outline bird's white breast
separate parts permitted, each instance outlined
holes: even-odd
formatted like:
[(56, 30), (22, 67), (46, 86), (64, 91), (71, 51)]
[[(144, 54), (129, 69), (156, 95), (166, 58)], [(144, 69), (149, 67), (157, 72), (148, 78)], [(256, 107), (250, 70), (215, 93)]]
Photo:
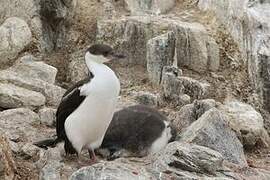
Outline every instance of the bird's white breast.
[(97, 69), (99, 71), (89, 83), (81, 87), (80, 91), (82, 95), (86, 96), (85, 100), (82, 103), (66, 120), (65, 124), (65, 128), (67, 136), (76, 150), (80, 152), (82, 148), (86, 147), (94, 149), (100, 146), (106, 131), (112, 119), (120, 89), (120, 83), (118, 79), (112, 70), (106, 66), (105, 68)]

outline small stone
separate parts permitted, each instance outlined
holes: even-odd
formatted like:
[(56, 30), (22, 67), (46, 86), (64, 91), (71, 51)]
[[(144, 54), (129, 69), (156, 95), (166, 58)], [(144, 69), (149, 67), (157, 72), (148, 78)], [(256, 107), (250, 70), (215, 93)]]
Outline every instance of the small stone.
[(40, 149), (36, 146), (30, 143), (25, 144), (22, 148), (21, 151), (22, 154), (21, 154), (24, 158), (25, 160), (32, 159), (38, 160), (39, 158)]
[(44, 124), (48, 126), (54, 126), (56, 123), (56, 109), (50, 108), (45, 107), (45, 108), (40, 109), (38, 115), (39, 113), (40, 119), (42, 124)]
[(160, 99), (158, 95), (154, 94), (153, 94), (149, 92), (139, 91), (141, 92), (137, 92), (135, 96), (135, 100), (139, 102), (139, 104), (141, 104), (149, 106), (153, 106), (157, 107), (159, 104)]
[(10, 148), (9, 142), (7, 137), (0, 131), (0, 179), (3, 180), (10, 180), (14, 179), (16, 170), (16, 165), (13, 159), (12, 152)]

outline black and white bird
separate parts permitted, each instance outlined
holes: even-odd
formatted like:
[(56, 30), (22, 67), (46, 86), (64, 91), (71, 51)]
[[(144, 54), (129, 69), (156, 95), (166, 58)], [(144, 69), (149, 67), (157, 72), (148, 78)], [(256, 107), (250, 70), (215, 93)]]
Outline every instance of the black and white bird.
[(67, 154), (80, 154), (83, 149), (87, 149), (92, 160), (95, 161), (95, 155), (94, 150), (101, 145), (106, 131), (112, 119), (115, 109), (120, 90), (120, 84), (119, 80), (112, 69), (102, 63), (104, 63), (116, 58), (122, 58), (123, 56), (116, 54), (110, 46), (102, 44), (95, 44), (88, 49), (85, 56), (85, 61), (90, 75), (85, 79), (77, 83), (69, 89), (66, 92), (63, 96), (56, 113), (56, 127), (57, 139), (43, 140), (34, 144), (40, 147), (54, 146), (59, 142), (64, 141), (64, 149)]
[(175, 139), (176, 135), (176, 130), (174, 126), (167, 121), (167, 118), (158, 111), (150, 107), (143, 105), (135, 105), (124, 108), (120, 110), (115, 113), (108, 129), (106, 133), (102, 144), (98, 152), (103, 156), (110, 160), (120, 157), (131, 157), (129, 156), (142, 157), (157, 152), (164, 148), (167, 144)]

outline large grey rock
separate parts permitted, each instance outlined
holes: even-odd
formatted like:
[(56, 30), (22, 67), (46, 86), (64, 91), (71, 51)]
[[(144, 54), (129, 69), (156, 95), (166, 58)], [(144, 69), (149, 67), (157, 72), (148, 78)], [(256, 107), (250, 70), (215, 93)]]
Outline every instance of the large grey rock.
[(65, 89), (62, 88), (58, 86), (51, 84), (39, 79), (35, 79), (27, 76), (23, 76), (13, 71), (7, 70), (2, 70), (4, 71), (0, 71), (0, 82), (6, 82), (23, 88), (28, 89), (32, 91), (36, 91), (42, 93), (46, 98), (47, 104), (52, 106), (55, 107), (58, 105), (61, 100), (63, 93), (64, 95)]
[(5, 131), (5, 132), (10, 140), (18, 142), (33, 142), (42, 137), (44, 138), (44, 133), (37, 128), (37, 126), (40, 122), (38, 114), (28, 109), (24, 108), (19, 108), (17, 109), (13, 109), (7, 110), (0, 112), (0, 130)]
[(4, 23), (0, 26), (0, 55), (1, 63), (5, 64), (13, 62), (13, 61), (18, 55), (30, 42), (32, 38), (32, 35), (30, 29), (25, 21), (19, 18), (15, 17), (11, 17), (11, 18), (6, 19)]
[(45, 63), (41, 61), (37, 61), (37, 60), (34, 56), (30, 55), (26, 55), (21, 58), (18, 63), (17, 63), (8, 70), (14, 71), (22, 76), (27, 77), (25, 76), (30, 77), (34, 79), (39, 79), (49, 83), (54, 84), (57, 72), (57, 70), (56, 68)]
[(97, 164), (95, 164), (91, 166), (82, 168), (75, 172), (74, 172), (70, 178), (70, 180), (76, 180), (78, 179), (83, 180), (106, 179), (121, 180), (130, 179), (128, 180), (147, 179), (153, 179), (153, 176), (149, 173), (148, 173), (144, 167), (133, 164), (124, 163), (117, 161), (113, 161), (109, 162), (101, 162)]
[(195, 23), (182, 23), (176, 25), (175, 28), (176, 45), (178, 65), (180, 68), (185, 67), (194, 70), (198, 72), (204, 72), (209, 70), (212, 71), (217, 71), (219, 67), (220, 62), (219, 57), (219, 48), (215, 40), (208, 35), (206, 29), (201, 24)]
[(126, 5), (128, 10), (130, 10), (132, 15), (140, 15), (149, 13), (158, 15), (159, 14), (168, 12), (169, 10), (173, 8), (175, 4), (175, 0), (125, 0)]
[(41, 109), (40, 109), (38, 113), (40, 117), (41, 123), (46, 125), (48, 126), (52, 126), (56, 124), (56, 109), (45, 107)]
[(173, 31), (149, 40), (147, 44), (147, 67), (148, 75), (150, 80), (153, 84), (157, 85), (161, 84), (163, 67), (166, 66), (172, 66), (173, 64), (175, 49), (175, 39)]
[(206, 99), (202, 100), (195, 100), (194, 103), (183, 106), (178, 112), (174, 113), (170, 113), (169, 117), (172, 121), (173, 119), (173, 123), (176, 127), (178, 131), (179, 132), (188, 127), (195, 121), (201, 117), (204, 113), (214, 107), (217, 107), (217, 103), (212, 99)]
[(266, 146), (269, 146), (270, 140), (268, 135), (265, 129), (264, 128), (264, 122), (263, 118), (260, 113), (259, 113), (251, 106), (247, 104), (239, 102), (240, 101), (234, 100), (227, 100), (224, 105), (219, 108), (224, 112), (226, 116), (230, 126), (239, 136), (239, 137), (242, 141), (243, 145), (248, 148), (251, 148), (255, 146), (255, 145), (262, 144)]
[(37, 108), (45, 104), (45, 98), (41, 93), (33, 91), (23, 88), (17, 86), (12, 84), (8, 84), (0, 83), (0, 107), (5, 108), (11, 108), (26, 107), (33, 108), (31, 109)]
[(199, 145), (208, 147), (219, 152), (223, 155), (225, 159), (233, 163), (235, 163), (241, 166), (247, 166), (247, 164), (243, 150), (243, 147), (236, 135), (231, 129), (228, 124), (227, 121), (220, 111), (219, 112), (216, 108), (212, 108), (201, 116), (198, 120), (192, 123), (180, 136), (180, 141), (185, 142), (194, 143)]
[(228, 1), (224, 1), (200, 0), (198, 4), (199, 8), (206, 11), (212, 11), (215, 13), (218, 20), (225, 25), (226, 29), (228, 30), (238, 46), (244, 58), (248, 61), (244, 63), (248, 65), (249, 77), (254, 88), (261, 98), (261, 103), (263, 103), (268, 111), (270, 110), (269, 91), (270, 88), (269, 83), (269, 68), (270, 70), (269, 61), (270, 53), (269, 49), (270, 29), (270, 14), (269, 7), (270, 9), (270, 4), (268, 0), (262, 1), (242, 0)]
[(154, 155), (151, 159), (153, 159), (153, 163), (150, 167), (159, 172), (163, 172), (167, 171), (171, 172), (170, 176), (174, 175), (173, 177), (181, 176), (188, 177), (187, 175), (190, 173), (194, 173), (195, 179), (199, 179), (201, 176), (206, 178), (208, 176), (223, 176), (218, 172), (224, 169), (223, 163), (224, 159), (222, 155), (218, 152), (206, 147), (200, 146), (194, 144), (182, 143), (178, 142), (174, 142), (169, 144), (164, 150), (159, 153)]
[(13, 180), (15, 176), (16, 169), (16, 165), (13, 159), (12, 152), (9, 143), (8, 139), (3, 133), (3, 131), (0, 131), (0, 179), (3, 180)]
[(181, 72), (178, 68), (165, 66), (163, 69), (162, 81), (161, 83), (163, 91), (165, 98), (169, 99), (170, 100), (174, 100), (177, 104), (182, 105), (186, 105), (181, 101), (180, 97), (185, 94), (189, 95), (190, 96), (192, 100), (197, 99), (201, 99), (206, 95), (207, 91), (207, 87), (202, 83), (194, 79), (187, 77), (181, 76)]

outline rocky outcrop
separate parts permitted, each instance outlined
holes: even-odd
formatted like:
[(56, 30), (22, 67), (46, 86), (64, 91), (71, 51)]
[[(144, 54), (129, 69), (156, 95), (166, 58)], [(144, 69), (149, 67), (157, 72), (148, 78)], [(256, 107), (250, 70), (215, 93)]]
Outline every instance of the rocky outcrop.
[(162, 13), (166, 13), (167, 12), (174, 7), (175, 3), (175, 0), (141, 0), (125, 0), (126, 6), (126, 8), (130, 11), (132, 15), (138, 15), (149, 14), (153, 14), (157, 15)]
[(135, 99), (139, 104), (143, 104), (144, 105), (158, 107), (161, 102), (161, 99), (159, 95), (157, 94), (153, 94), (149, 92), (140, 91), (135, 93), (134, 92)]
[(246, 148), (251, 148), (255, 146), (256, 145), (260, 145), (269, 146), (270, 140), (268, 135), (265, 129), (264, 128), (264, 121), (260, 113), (259, 113), (251, 106), (247, 104), (239, 102), (240, 101), (234, 100), (229, 100), (225, 102), (224, 106), (219, 107), (224, 113), (225, 117), (226, 116), (230, 126), (237, 133), (243, 144)]
[(25, 21), (19, 18), (15, 17), (11, 17), (11, 18), (6, 19), (2, 25), (0, 27), (0, 55), (1, 63), (3, 64), (7, 64), (7, 63), (11, 64), (21, 51), (30, 43), (32, 39), (32, 35), (30, 29)]
[(148, 76), (150, 80), (153, 84), (158, 85), (161, 83), (162, 78), (162, 74), (164, 66), (172, 66), (173, 64), (175, 49), (175, 39), (173, 31), (149, 40), (147, 44), (147, 66)]
[(220, 111), (219, 112), (216, 108), (212, 108), (201, 116), (198, 120), (192, 123), (179, 137), (181, 142), (195, 143), (202, 146), (208, 147), (219, 152), (223, 155), (225, 159), (229, 161), (240, 165), (241, 166), (247, 166), (247, 164), (244, 153), (242, 144), (241, 144), (236, 135), (231, 129), (228, 124), (227, 121)]
[(21, 18), (28, 23), (33, 34), (35, 38), (33, 39), (37, 46), (38, 50), (50, 51), (56, 47), (63, 47), (65, 38), (66, 38), (70, 21), (70, 19), (73, 15), (76, 4), (76, 0), (58, 0), (54, 1), (44, 0), (9, 0), (1, 2), (0, 13), (0, 23), (7, 19), (7, 18), (16, 16)]
[(14, 162), (12, 154), (8, 140), (5, 135), (4, 136), (2, 129), (0, 132), (0, 179), (5, 180), (12, 180), (15, 178), (16, 166), (15, 162)]
[[(0, 71), (0, 82), (5, 89), (7, 89), (1, 94), (2, 98), (9, 99), (9, 107), (5, 107), (8, 108), (21, 107), (20, 104), (28, 106), (27, 101), (32, 99), (34, 102), (39, 101), (36, 103), (30, 103), (30, 106), (38, 107), (45, 104), (43, 95), (46, 99), (46, 104), (54, 107), (58, 105), (65, 91), (66, 90), (54, 84), (57, 71), (54, 67), (48, 65), (43, 62), (32, 60), (34, 59), (31, 55), (27, 55), (20, 59), (20, 61), (11, 67), (5, 70)], [(22, 103), (16, 99), (25, 99), (26, 96), (26, 103)], [(3, 107), (7, 106), (5, 102), (3, 102)], [(14, 91), (14, 89), (18, 89), (18, 91)], [(38, 100), (34, 98), (39, 97)], [(10, 91), (6, 91), (8, 89)], [(21, 92), (21, 94), (17, 93)]]
[(206, 11), (213, 11), (216, 15), (217, 19), (225, 26), (232, 36), (242, 52), (243, 56), (248, 59), (247, 60), (249, 75), (252, 84), (257, 93), (260, 95), (262, 102), (268, 110), (270, 109), (269, 92), (270, 87), (269, 84), (269, 68), (270, 70), (269, 61), (270, 53), (269, 49), (270, 29), (270, 20), (269, 22), (270, 14), (269, 10), (270, 6), (269, 1), (254, 1), (248, 0), (224, 1), (224, 2), (208, 0), (200, 0), (198, 4), (199, 8)]

